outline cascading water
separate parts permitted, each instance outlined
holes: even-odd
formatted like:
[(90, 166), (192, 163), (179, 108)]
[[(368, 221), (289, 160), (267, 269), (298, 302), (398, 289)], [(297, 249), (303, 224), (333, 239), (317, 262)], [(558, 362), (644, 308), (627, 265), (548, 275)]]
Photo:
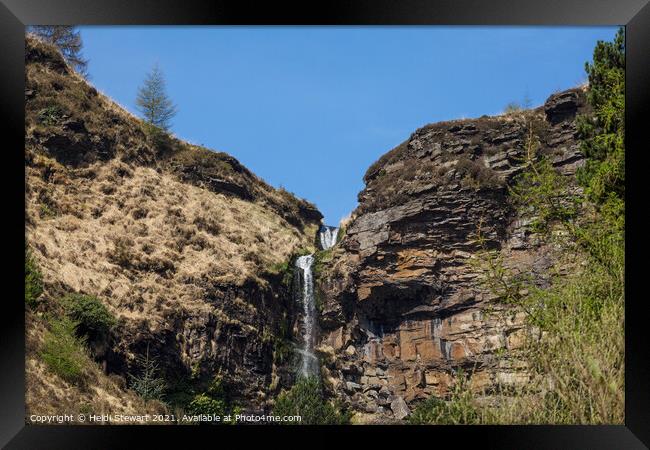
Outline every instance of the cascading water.
[(319, 232), (320, 245), (323, 250), (326, 250), (332, 247), (336, 244), (339, 228), (335, 227), (322, 225)]
[(303, 306), (303, 345), (299, 352), (301, 356), (300, 375), (305, 376), (318, 376), (320, 371), (318, 359), (314, 352), (316, 326), (316, 310), (313, 291), (313, 278), (312, 267), (314, 260), (314, 255), (307, 255), (297, 258), (296, 263), (296, 268), (300, 270), (301, 286), (301, 298)]
[[(320, 371), (318, 358), (314, 352), (314, 346), (316, 341), (317, 323), (312, 266), (314, 262), (314, 254), (298, 257), (295, 264), (301, 282), (299, 295), (303, 308), (303, 344), (299, 352), (301, 356), (300, 369), (300, 375), (305, 377), (312, 376), (319, 376)], [(335, 246), (339, 228), (322, 225), (319, 234), (320, 244), (323, 251)]]

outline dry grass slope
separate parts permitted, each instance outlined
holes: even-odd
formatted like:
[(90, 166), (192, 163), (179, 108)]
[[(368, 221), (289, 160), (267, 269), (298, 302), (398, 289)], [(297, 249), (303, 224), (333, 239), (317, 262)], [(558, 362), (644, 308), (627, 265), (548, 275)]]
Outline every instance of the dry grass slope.
[(137, 397), (125, 390), (124, 376), (106, 376), (97, 364), (89, 359), (86, 388), (75, 387), (48, 372), (37, 354), (52, 315), (61, 314), (56, 300), (68, 291), (97, 296), (118, 319), (118, 329), (125, 334), (124, 341), (117, 340), (113, 349), (132, 362), (139, 341), (176, 339), (174, 351), (188, 370), (219, 357), (234, 358), (222, 345), (219, 334), (237, 330), (247, 343), (261, 341), (272, 311), (279, 314), (284, 306), (246, 297), (246, 292), (260, 292), (265, 299), (271, 291), (268, 273), (301, 250), (312, 249), (321, 215), (312, 204), (268, 185), (228, 155), (186, 143), (168, 135), (152, 135), (145, 124), (98, 91), (68, 67), (56, 49), (28, 35), (26, 43), (26, 154), (26, 239), (42, 276), (45, 290), (37, 313), (30, 312), (27, 326), (30, 342), (27, 355), (28, 409), (39, 413), (77, 411), (82, 404), (96, 412), (113, 410), (142, 412)]

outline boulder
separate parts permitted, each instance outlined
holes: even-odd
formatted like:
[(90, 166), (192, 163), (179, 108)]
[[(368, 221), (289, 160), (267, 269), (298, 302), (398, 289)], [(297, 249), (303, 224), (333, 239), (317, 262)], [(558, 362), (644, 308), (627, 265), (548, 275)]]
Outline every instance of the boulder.
[(403, 398), (401, 396), (397, 396), (390, 402), (390, 407), (392, 411), (395, 418), (401, 420), (407, 417), (411, 412)]
[(552, 124), (556, 124), (563, 121), (569, 120), (574, 118), (581, 104), (581, 97), (578, 89), (575, 89), (551, 95), (544, 105), (544, 112), (548, 121)]

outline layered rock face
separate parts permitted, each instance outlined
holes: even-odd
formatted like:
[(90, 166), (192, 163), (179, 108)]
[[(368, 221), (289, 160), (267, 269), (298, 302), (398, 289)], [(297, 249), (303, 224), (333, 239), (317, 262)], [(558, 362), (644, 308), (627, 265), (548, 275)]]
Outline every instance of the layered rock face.
[[(585, 107), (584, 90), (574, 89), (551, 96), (542, 108), (499, 116), (439, 123), (420, 128), (405, 142), (381, 158), (365, 174), (366, 187), (359, 195), (359, 205), (342, 241), (319, 270), (318, 289), (322, 305), (322, 337), (320, 349), (326, 362), (324, 372), (331, 389), (355, 410), (370, 415), (372, 421), (382, 417), (403, 419), (416, 401), (433, 395), (443, 397), (454, 382), (454, 371), (460, 368), (471, 374), (470, 387), (487, 395), (499, 386), (525, 383), (528, 375), (515, 354), (524, 341), (524, 314), (507, 310), (486, 286), (477, 256), (482, 249), (498, 250), (506, 266), (529, 276), (543, 287), (554, 259), (552, 246), (529, 237), (529, 219), (512, 207), (508, 187), (522, 170), (530, 142), (538, 144), (542, 152), (569, 178), (583, 161), (576, 138), (575, 115)], [(507, 351), (509, 358), (497, 357)]]

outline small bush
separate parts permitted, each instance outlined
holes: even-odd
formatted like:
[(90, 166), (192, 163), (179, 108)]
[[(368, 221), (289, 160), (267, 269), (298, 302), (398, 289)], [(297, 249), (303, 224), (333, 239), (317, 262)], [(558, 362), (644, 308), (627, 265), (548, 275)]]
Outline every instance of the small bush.
[(515, 102), (511, 102), (506, 105), (504, 109), (504, 113), (507, 114), (518, 112), (521, 112), (524, 108), (519, 103)]
[(464, 176), (464, 180), (471, 186), (478, 188), (482, 187), (493, 188), (501, 186), (503, 183), (496, 172), (486, 167), (482, 164), (476, 161), (473, 161), (466, 157), (460, 157), (455, 168), (460, 174)]
[(230, 414), (232, 420), (226, 423), (232, 424), (236, 423), (233, 416), (239, 413), (240, 409), (232, 404), (228, 394), (228, 390), (221, 377), (217, 374), (204, 392), (194, 395), (189, 403), (185, 408), (188, 413), (194, 415), (199, 415), (203, 414), (224, 417)]
[(42, 359), (51, 371), (59, 376), (64, 380), (77, 385), (83, 382), (86, 370), (89, 360), (84, 347), (85, 339), (78, 337), (75, 332), (77, 323), (68, 318), (64, 318), (52, 322), (49, 330), (45, 337), (44, 343), (41, 349), (40, 355)]
[(189, 414), (196, 415), (204, 414), (208, 415), (222, 416), (226, 415), (226, 403), (221, 399), (216, 399), (206, 393), (202, 393), (195, 396), (189, 404), (187, 411)]
[(161, 155), (172, 153), (177, 149), (174, 140), (170, 134), (165, 130), (149, 123), (144, 123), (143, 127), (148, 143)]
[(271, 273), (277, 274), (284, 273), (290, 269), (288, 260), (283, 262), (277, 263), (271, 265), (267, 270)]
[(116, 322), (115, 317), (98, 298), (93, 296), (74, 293), (66, 295), (62, 300), (64, 306), (69, 317), (77, 323), (77, 330), (79, 334), (86, 336), (91, 340), (95, 340), (107, 335)]
[(284, 392), (277, 398), (274, 409), (274, 415), (285, 416), (301, 416), (301, 425), (328, 425), (345, 424), (349, 423), (350, 417), (347, 412), (343, 412), (337, 407), (325, 399), (321, 384), (316, 377), (309, 377), (305, 378), (301, 378), (288, 392)]
[(147, 209), (141, 207), (137, 207), (132, 210), (131, 214), (132, 216), (135, 220), (139, 220), (147, 217), (148, 211)]
[(25, 256), (25, 304), (31, 308), (34, 308), (38, 306), (40, 297), (43, 291), (43, 287), (42, 276), (37, 266), (28, 249), (26, 249)]
[(222, 226), (214, 217), (207, 215), (196, 216), (193, 222), (197, 227), (198, 229), (206, 232), (211, 235), (216, 236), (222, 233)]
[(60, 107), (56, 105), (52, 105), (45, 108), (39, 111), (38, 116), (38, 121), (44, 125), (49, 126), (55, 125), (62, 119), (63, 113)]
[(131, 266), (132, 255), (131, 250), (133, 243), (131, 239), (122, 237), (118, 237), (114, 242), (114, 248), (113, 252), (109, 255), (109, 259), (114, 263), (122, 267), (127, 268)]
[(52, 218), (57, 216), (59, 209), (57, 203), (54, 199), (51, 189), (45, 189), (38, 192), (39, 210), (39, 214), (41, 218), (46, 219)]
[(456, 378), (456, 382), (452, 391), (450, 399), (446, 401), (436, 397), (431, 397), (420, 403), (409, 418), (409, 423), (416, 424), (454, 425), (461, 424), (477, 424), (481, 423), (481, 415), (478, 408), (475, 406), (473, 397), (467, 386), (466, 379), (460, 371)]
[(44, 219), (55, 217), (57, 214), (55, 210), (50, 206), (46, 204), (41, 204), (39, 214), (40, 212), (40, 217)]

